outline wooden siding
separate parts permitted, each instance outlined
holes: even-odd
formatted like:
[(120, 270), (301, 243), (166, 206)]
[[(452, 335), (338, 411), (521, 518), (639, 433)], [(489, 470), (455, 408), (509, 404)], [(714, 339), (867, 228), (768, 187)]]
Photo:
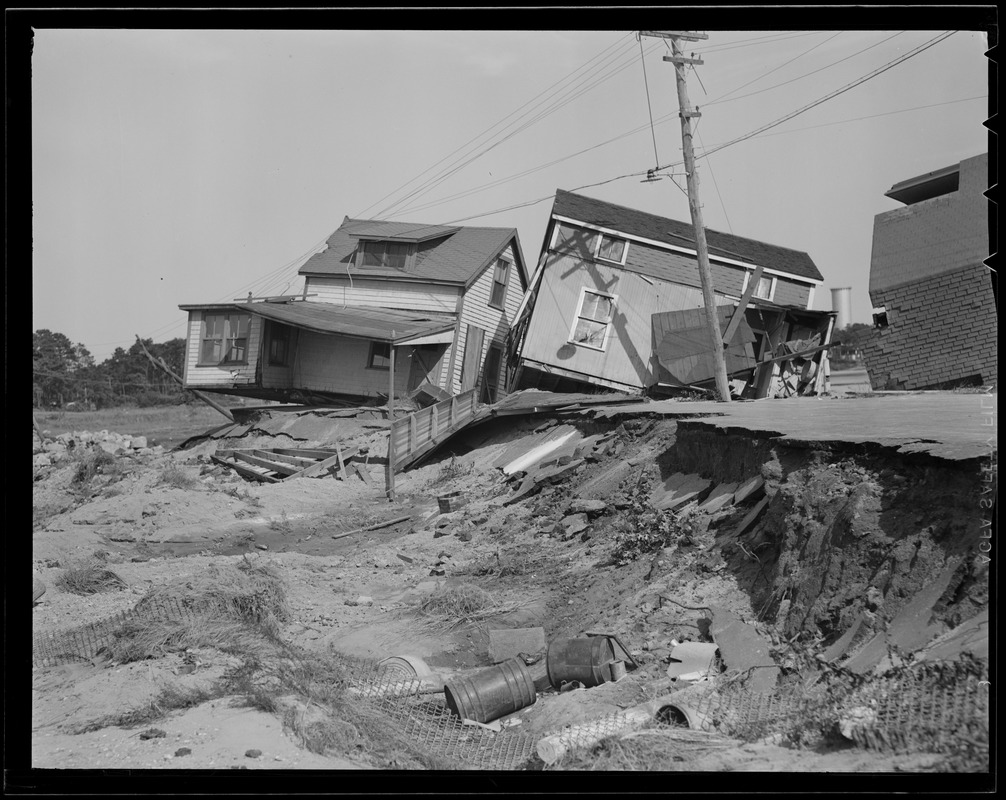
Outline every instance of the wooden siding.
[[(523, 357), (539, 363), (598, 377), (625, 385), (643, 388), (656, 382), (656, 362), (653, 354), (652, 313), (703, 307), (701, 289), (653, 279), (620, 269), (568, 256), (553, 256), (545, 268), (523, 348)], [(617, 295), (611, 333), (604, 351), (570, 343), (569, 337), (577, 311), (582, 287)], [(717, 295), (718, 304), (730, 303), (728, 299)]]
[(306, 293), (317, 295), (311, 300), (358, 307), (374, 307), (429, 312), (454, 313), (460, 287), (401, 281), (379, 281), (353, 277), (352, 281), (342, 276), (306, 276)]
[(195, 388), (212, 386), (219, 387), (248, 385), (255, 383), (256, 367), (259, 359), (263, 319), (251, 315), (246, 353), (248, 363), (240, 365), (212, 366), (200, 366), (198, 362), (202, 335), (203, 314), (224, 313), (232, 314), (237, 313), (234, 309), (227, 308), (216, 312), (212, 309), (193, 310), (189, 312), (188, 337), (186, 352), (185, 375), (185, 386)]
[(809, 307), (811, 289), (811, 285), (786, 280), (782, 278), (777, 278), (776, 287), (773, 302), (784, 305), (797, 305), (805, 308)]
[[(446, 362), (441, 385), (453, 395), (461, 391), (461, 368), (464, 358), (468, 325), (474, 325), (486, 331), (477, 363), (481, 369), (491, 343), (503, 346), (512, 320), (523, 296), (512, 246), (508, 246), (500, 255), (512, 263), (503, 310), (489, 306), (496, 259), (492, 261), (468, 289), (461, 305), (456, 344), (451, 356), (453, 363), (453, 373), (450, 385), (446, 385), (451, 362)], [(501, 363), (499, 381), (502, 386), (503, 367)]]
[[(299, 338), (297, 355), (293, 371), (293, 385), (298, 388), (364, 396), (387, 395), (390, 376), (387, 370), (367, 368), (371, 342), (364, 340), (302, 331)], [(402, 351), (412, 348), (396, 348), (395, 390), (397, 394), (405, 394), (409, 373), (410, 363)]]
[[(625, 268), (658, 280), (701, 289), (701, 282), (696, 258), (683, 253), (662, 249), (629, 239)], [(710, 260), (710, 270), (715, 291), (727, 294), (742, 295), (745, 272), (753, 273), (754, 267), (747, 269)], [(575, 255), (580, 260), (589, 260), (583, 257), (585, 236), (574, 236), (572, 227), (567, 223), (560, 223), (554, 252), (566, 255)], [(574, 229), (585, 234), (594, 235), (594, 232), (582, 229)], [(689, 243), (683, 241), (682, 246), (687, 247)], [(771, 263), (763, 266), (771, 268)], [(599, 266), (605, 262), (598, 261)]]

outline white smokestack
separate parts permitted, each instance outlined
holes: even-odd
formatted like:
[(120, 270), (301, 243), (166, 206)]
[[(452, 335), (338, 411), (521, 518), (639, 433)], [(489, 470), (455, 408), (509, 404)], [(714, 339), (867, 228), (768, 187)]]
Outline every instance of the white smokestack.
[(844, 287), (842, 288), (832, 288), (832, 310), (837, 313), (835, 329), (839, 330), (844, 328), (851, 324), (851, 287)]

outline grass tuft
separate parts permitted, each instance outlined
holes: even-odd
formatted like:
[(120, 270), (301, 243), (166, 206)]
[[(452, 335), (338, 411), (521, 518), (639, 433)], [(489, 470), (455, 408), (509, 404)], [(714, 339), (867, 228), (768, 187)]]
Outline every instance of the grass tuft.
[(73, 594), (82, 595), (88, 595), (127, 588), (126, 582), (118, 575), (104, 566), (105, 560), (93, 557), (85, 562), (71, 566), (58, 576), (54, 582), (56, 587)]
[(105, 475), (113, 479), (121, 478), (123, 471), (118, 458), (99, 448), (93, 449), (75, 449), (77, 464), (71, 482), (73, 486), (83, 490), (89, 488), (92, 481), (97, 475)]
[(501, 602), (492, 594), (471, 583), (462, 583), (447, 587), (441, 587), (430, 593), (420, 601), (419, 610), (429, 626), (442, 631), (449, 631), (466, 624), (478, 624), (491, 617), (512, 612), (532, 602)]
[(190, 489), (196, 486), (198, 481), (187, 473), (183, 468), (176, 464), (170, 464), (161, 471), (158, 477), (158, 485), (165, 485), (180, 489)]

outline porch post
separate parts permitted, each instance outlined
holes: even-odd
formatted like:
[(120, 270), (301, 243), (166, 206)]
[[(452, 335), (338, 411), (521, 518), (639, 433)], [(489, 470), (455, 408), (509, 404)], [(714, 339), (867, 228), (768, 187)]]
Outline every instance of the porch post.
[(395, 501), (395, 474), (394, 409), (395, 371), (395, 349), (394, 342), (395, 332), (392, 330), (392, 340), (389, 344), (389, 388), (388, 405), (389, 427), (388, 455), (387, 492), (389, 501)]

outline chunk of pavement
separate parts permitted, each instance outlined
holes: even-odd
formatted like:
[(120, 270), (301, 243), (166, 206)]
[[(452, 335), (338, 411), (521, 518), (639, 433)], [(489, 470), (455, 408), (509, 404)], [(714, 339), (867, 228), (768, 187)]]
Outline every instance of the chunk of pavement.
[(698, 510), (710, 514), (720, 510), (726, 506), (734, 502), (734, 496), (739, 484), (733, 483), (724, 483), (716, 486), (705, 500), (700, 505)]
[(38, 601), (46, 592), (46, 584), (37, 576), (33, 576), (33, 603)]
[(888, 625), (886, 631), (879, 632), (852, 656), (844, 666), (857, 674), (864, 674), (871, 671), (881, 672), (890, 665), (887, 661), (890, 646), (895, 646), (899, 652), (910, 654), (930, 643), (942, 630), (942, 625), (933, 622), (933, 607), (946, 590), (961, 561), (960, 556), (948, 560), (942, 572), (919, 591), (901, 608)]
[(710, 624), (710, 634), (719, 649), (722, 661), (729, 670), (750, 670), (747, 686), (754, 692), (772, 692), (781, 671), (770, 655), (770, 644), (757, 631), (754, 627), (740, 620), (736, 615), (724, 608), (711, 606), (709, 610), (712, 616)]
[(715, 643), (695, 642), (683, 642), (672, 649), (670, 655), (671, 661), (667, 669), (667, 677), (674, 679), (692, 673), (699, 673), (704, 675), (710, 671), (718, 648)]
[(978, 659), (988, 658), (989, 648), (989, 615), (987, 607), (978, 614), (937, 639), (916, 657), (920, 661), (946, 661), (959, 659), (962, 653), (968, 653)]
[(522, 653), (536, 654), (546, 649), (546, 644), (544, 628), (540, 627), (497, 630), (490, 630), (488, 652), (490, 660), (494, 665), (515, 657)]
[(690, 501), (701, 501), (712, 486), (712, 481), (693, 474), (676, 473), (655, 488), (651, 495), (651, 505), (660, 510), (670, 510)]
[(578, 498), (571, 503), (569, 509), (569, 513), (573, 514), (582, 513), (587, 514), (588, 517), (593, 517), (605, 512), (608, 508), (608, 504), (604, 500), (587, 498)]
[(561, 520), (561, 524), (567, 535), (572, 536), (582, 532), (589, 527), (589, 522), (586, 513), (579, 513), (567, 516)]
[(733, 531), (731, 535), (735, 537), (742, 535), (753, 525), (769, 503), (769, 497), (763, 497), (745, 516)]
[(734, 504), (740, 504), (749, 498), (754, 499), (764, 492), (764, 479), (760, 476), (756, 476), (746, 481), (742, 482), (737, 488), (734, 494)]

